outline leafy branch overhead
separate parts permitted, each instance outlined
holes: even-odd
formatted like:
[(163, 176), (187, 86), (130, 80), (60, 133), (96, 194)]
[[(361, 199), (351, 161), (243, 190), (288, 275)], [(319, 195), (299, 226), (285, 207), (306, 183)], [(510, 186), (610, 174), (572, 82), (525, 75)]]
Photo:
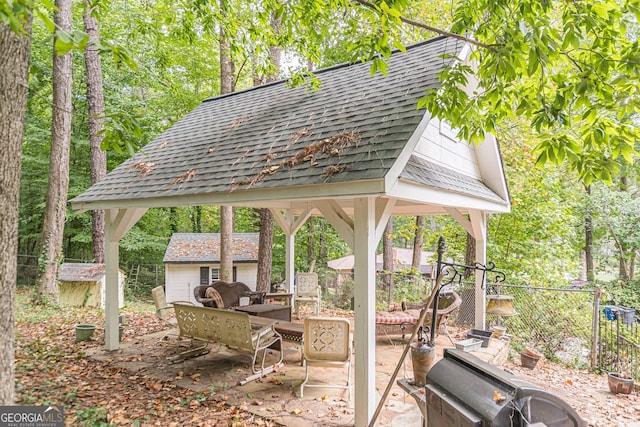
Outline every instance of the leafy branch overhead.
[[(274, 0), (266, 4), (276, 9), (283, 20), (282, 28), (305, 36), (292, 42), (313, 61), (322, 57), (321, 48), (337, 27), (350, 62), (371, 60), (371, 72), (386, 72), (386, 60), (394, 47), (403, 50), (409, 32), (416, 29), (423, 31), (416, 39), (424, 39), (435, 34), (467, 41), (472, 50), (470, 60), (443, 72), (441, 89), (426, 92), (419, 106), (452, 123), (469, 142), (482, 142), (487, 131), (500, 135), (499, 127), (512, 122), (525, 123), (537, 132), (537, 164), (567, 162), (587, 185), (595, 180), (609, 181), (621, 164), (632, 162), (637, 155), (635, 144), (640, 135), (636, 126), (640, 109), (640, 50), (637, 39), (637, 23), (640, 16), (640, 1), (558, 1), (464, 0), (442, 9), (445, 17), (428, 17), (438, 23), (432, 26), (421, 19), (426, 8), (422, 2), (407, 0), (372, 1), (358, 0), (328, 0), (321, 7), (315, 2), (301, 0), (282, 4)], [(477, 77), (477, 85), (469, 84), (471, 75)]]

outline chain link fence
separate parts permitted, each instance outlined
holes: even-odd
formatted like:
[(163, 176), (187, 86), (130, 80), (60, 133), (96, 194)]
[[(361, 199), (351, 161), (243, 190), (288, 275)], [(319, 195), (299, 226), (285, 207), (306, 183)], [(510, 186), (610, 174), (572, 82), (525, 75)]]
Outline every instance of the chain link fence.
[[(512, 295), (517, 315), (502, 317), (487, 315), (487, 324), (489, 328), (500, 321), (512, 336), (512, 347), (518, 351), (527, 346), (531, 346), (544, 353), (547, 358), (577, 368), (596, 368), (597, 341), (598, 299), (599, 293), (592, 289), (558, 288), (548, 288), (500, 284), (500, 295)], [(488, 286), (489, 292), (496, 291), (495, 286)]]
[[(528, 346), (533, 347), (544, 353), (548, 359), (579, 368), (596, 368), (598, 361), (597, 335), (599, 295), (594, 289), (566, 288), (548, 288), (512, 285), (500, 283), (499, 290), (501, 295), (508, 295), (512, 297), (516, 314), (512, 316), (504, 316), (486, 315), (486, 329), (490, 330), (493, 325), (500, 324), (507, 327), (507, 333), (511, 335), (511, 347), (518, 352)], [(402, 301), (419, 301), (425, 299), (431, 292), (433, 281), (428, 277), (399, 274), (395, 272), (392, 290), (386, 285), (383, 274), (377, 274), (376, 301), (376, 310), (399, 310)], [(335, 272), (326, 271), (325, 276), (325, 301), (339, 308), (350, 309), (353, 293), (353, 273)], [(449, 318), (448, 324), (460, 327), (473, 328), (475, 321), (475, 283), (463, 282), (456, 286), (456, 291), (461, 296), (462, 302), (459, 310)], [(496, 284), (487, 284), (487, 291), (489, 295), (497, 293)]]

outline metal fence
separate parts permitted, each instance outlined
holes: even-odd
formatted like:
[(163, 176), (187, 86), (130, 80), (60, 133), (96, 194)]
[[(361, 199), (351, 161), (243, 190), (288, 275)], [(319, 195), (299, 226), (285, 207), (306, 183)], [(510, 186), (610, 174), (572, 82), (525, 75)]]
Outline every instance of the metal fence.
[[(567, 288), (549, 288), (511, 285), (500, 283), (500, 294), (512, 296), (517, 315), (503, 317), (487, 315), (486, 330), (499, 323), (507, 327), (507, 331), (512, 337), (512, 348), (518, 351), (530, 345), (541, 351), (550, 359), (578, 368), (596, 368), (606, 371), (622, 372), (640, 381), (640, 319), (630, 308), (613, 306), (600, 306), (599, 293), (593, 289)], [(434, 282), (428, 277), (394, 273), (393, 285), (390, 289), (386, 283), (384, 274), (377, 274), (376, 304), (378, 310), (399, 309), (401, 301), (420, 301), (430, 294)], [(353, 287), (353, 277), (351, 273), (343, 273), (322, 269), (317, 272), (323, 285), (324, 301), (331, 306), (343, 309), (352, 309)], [(128, 265), (123, 268), (127, 276), (127, 291), (136, 295), (149, 295), (153, 287), (165, 284), (164, 265)], [(459, 311), (448, 320), (451, 325), (473, 327), (475, 317), (475, 288), (473, 283), (464, 282), (456, 289), (463, 301)], [(18, 284), (35, 284), (37, 272), (37, 257), (20, 255), (18, 259)], [(487, 284), (487, 294), (496, 293), (495, 285)], [(83, 262), (80, 260), (65, 260), (69, 262)]]
[(640, 330), (639, 325), (640, 319), (636, 314), (635, 309), (618, 306), (602, 306), (599, 311), (598, 344), (598, 367), (604, 371), (622, 373), (633, 378), (637, 381), (640, 380)]
[[(518, 352), (528, 346), (535, 347), (550, 359), (570, 366), (582, 368), (598, 368), (598, 319), (599, 293), (592, 289), (568, 288), (549, 288), (512, 285), (500, 283), (500, 295), (511, 295), (517, 315), (500, 317), (493, 315), (487, 315), (486, 330), (499, 323), (507, 327), (507, 331), (512, 337), (512, 348)], [(377, 276), (376, 302), (378, 310), (399, 309), (401, 301), (419, 301), (430, 294), (433, 283), (427, 278), (395, 274), (393, 290), (386, 286), (382, 275)], [(353, 293), (353, 278), (351, 274), (326, 273), (327, 300), (339, 307), (347, 308)], [(449, 324), (464, 327), (473, 327), (475, 320), (475, 283), (463, 282), (456, 289), (462, 300), (460, 310), (449, 318)], [(487, 284), (487, 294), (496, 294), (496, 287), (492, 284)]]
[[(595, 368), (597, 359), (597, 329), (599, 293), (592, 289), (558, 288), (549, 288), (500, 284), (500, 294), (512, 296), (517, 314), (499, 319), (495, 316), (487, 315), (487, 326), (490, 327), (500, 321), (512, 336), (512, 347), (518, 351), (527, 346), (532, 346), (544, 353), (546, 358), (579, 368)], [(495, 289), (488, 285), (489, 292)]]

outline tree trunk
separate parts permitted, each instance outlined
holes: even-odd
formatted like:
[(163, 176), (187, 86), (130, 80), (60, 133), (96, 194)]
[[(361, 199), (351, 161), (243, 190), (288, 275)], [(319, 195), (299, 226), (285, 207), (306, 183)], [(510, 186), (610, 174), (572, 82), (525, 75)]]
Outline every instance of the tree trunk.
[(260, 215), (260, 233), (259, 238), (258, 261), (257, 281), (256, 290), (259, 291), (269, 292), (271, 283), (272, 259), (273, 229), (273, 216), (270, 210), (266, 208), (259, 209)]
[(10, 27), (0, 22), (0, 88), (0, 171), (0, 204), (2, 211), (0, 218), (0, 292), (0, 365), (0, 406), (13, 405), (15, 397), (14, 344), (14, 331), (15, 293), (17, 278), (19, 199), (22, 149), (22, 144), (28, 87), (28, 75), (31, 40), (31, 14), (28, 10), (23, 17), (26, 21), (22, 23), (26, 34), (16, 35)]
[(424, 217), (419, 214), (416, 218), (416, 227), (414, 239), (413, 251), (412, 262), (412, 266), (416, 271), (420, 272), (422, 261), (422, 248), (423, 244), (424, 222)]
[[(631, 279), (630, 274), (630, 270), (629, 266), (632, 254), (630, 256), (627, 243), (622, 239), (615, 239), (618, 241), (620, 253), (619, 260), (619, 276), (623, 283), (627, 283)], [(623, 167), (622, 174), (620, 178), (620, 184), (619, 191), (624, 192), (628, 191), (628, 179), (624, 174), (626, 173)]]
[[(106, 152), (101, 149), (104, 111), (103, 80), (98, 46), (100, 41), (98, 22), (92, 14), (96, 6), (92, 7), (89, 0), (85, 0), (84, 28), (89, 37), (89, 42), (84, 51), (86, 74), (89, 134), (90, 142), (90, 161), (91, 185), (95, 184), (105, 176), (107, 171), (107, 159)], [(92, 226), (93, 258), (96, 263), (105, 263), (105, 211), (95, 209), (92, 213)]]
[[(586, 280), (592, 282), (595, 277), (594, 273), (593, 252), (593, 228), (591, 212), (586, 212), (584, 220), (585, 238), (585, 245), (584, 250), (585, 256), (585, 260)], [(590, 186), (585, 186), (585, 191), (588, 197), (590, 196), (591, 192)]]
[[(232, 206), (220, 206), (220, 278), (222, 281), (229, 282), (233, 281), (233, 210)], [(221, 25), (220, 32), (220, 44), (219, 48), (220, 54), (220, 68), (221, 94), (233, 93), (234, 69), (231, 57), (230, 44), (225, 33), (224, 25)], [(221, 14), (225, 16), (228, 9), (226, 0), (220, 0), (220, 6)]]
[[(476, 258), (476, 242), (474, 238), (468, 233), (466, 235), (466, 244), (465, 261), (465, 265), (471, 266), (475, 264)], [(465, 279), (469, 279), (474, 273), (473, 269), (470, 268), (465, 270)]]
[(307, 226), (309, 232), (307, 236), (307, 265), (311, 265), (311, 264), (316, 257), (316, 242), (315, 235), (322, 236), (322, 233), (317, 233), (316, 229), (317, 225), (314, 217), (310, 217), (307, 221)]
[[(272, 267), (273, 225), (273, 216), (270, 210), (266, 208), (259, 209), (260, 221), (259, 248), (258, 258), (257, 289), (259, 291), (269, 292), (271, 283)], [(279, 71), (281, 51), (278, 47), (270, 46), (270, 55), (276, 71), (267, 77), (267, 82), (274, 81), (277, 77)], [(279, 30), (279, 20), (275, 20), (273, 13), (271, 16), (271, 24), (275, 32)]]
[(196, 206), (191, 209), (190, 217), (192, 225), (192, 232), (195, 233), (202, 233), (202, 207), (200, 206)]
[(392, 303), (393, 291), (393, 243), (391, 235), (393, 231), (393, 218), (390, 217), (386, 225), (383, 235), (383, 257), (384, 283), (388, 290), (389, 294), (389, 303)]
[[(69, 178), (69, 158), (71, 127), (72, 64), (72, 56), (70, 52), (63, 55), (58, 55), (54, 46), (53, 63), (53, 104), (51, 146), (48, 181), (48, 187), (42, 236), (40, 260), (41, 271), (38, 282), (39, 286), (38, 302), (50, 302), (57, 304), (59, 300), (57, 278), (58, 266), (62, 259), (62, 248)], [(58, 10), (54, 15), (54, 21), (59, 28), (69, 33), (72, 31), (71, 25), (72, 9), (71, 0), (57, 0), (55, 4)]]

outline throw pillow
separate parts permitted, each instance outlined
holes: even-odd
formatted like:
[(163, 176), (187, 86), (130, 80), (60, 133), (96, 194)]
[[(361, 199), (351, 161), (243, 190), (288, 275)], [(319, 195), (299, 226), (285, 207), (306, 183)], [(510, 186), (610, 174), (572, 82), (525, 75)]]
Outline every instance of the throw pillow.
[(205, 292), (205, 298), (212, 299), (215, 305), (215, 308), (225, 308), (223, 299), (222, 298), (218, 291), (212, 287), (208, 287)]

